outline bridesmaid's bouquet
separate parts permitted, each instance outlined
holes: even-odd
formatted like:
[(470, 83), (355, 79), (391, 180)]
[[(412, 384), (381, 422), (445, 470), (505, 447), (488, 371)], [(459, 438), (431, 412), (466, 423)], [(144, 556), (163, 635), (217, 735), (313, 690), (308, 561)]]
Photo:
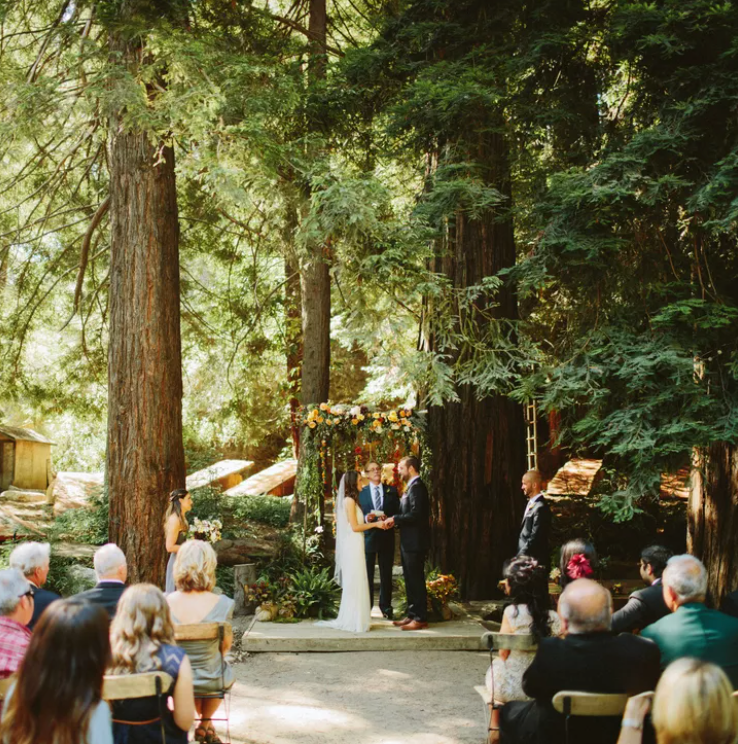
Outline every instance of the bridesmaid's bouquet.
[(205, 541), (213, 544), (221, 540), (222, 523), (219, 519), (207, 520), (202, 520), (196, 517), (189, 529), (189, 537), (193, 539)]

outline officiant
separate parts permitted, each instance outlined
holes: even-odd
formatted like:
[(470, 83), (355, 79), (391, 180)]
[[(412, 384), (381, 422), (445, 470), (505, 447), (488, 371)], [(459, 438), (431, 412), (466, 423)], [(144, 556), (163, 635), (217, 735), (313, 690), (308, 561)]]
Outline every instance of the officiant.
[[(374, 607), (374, 582), (375, 564), (379, 563), (380, 583), (379, 606), (384, 618), (393, 619), (392, 598), (392, 570), (395, 548), (395, 530), (391, 529), (386, 530), (372, 529), (364, 532), (366, 562), (371, 606)], [(359, 503), (366, 521), (370, 522), (394, 516), (399, 512), (400, 506), (399, 496), (396, 488), (382, 483), (382, 468), (377, 462), (369, 462), (364, 470), (370, 482), (360, 492)]]

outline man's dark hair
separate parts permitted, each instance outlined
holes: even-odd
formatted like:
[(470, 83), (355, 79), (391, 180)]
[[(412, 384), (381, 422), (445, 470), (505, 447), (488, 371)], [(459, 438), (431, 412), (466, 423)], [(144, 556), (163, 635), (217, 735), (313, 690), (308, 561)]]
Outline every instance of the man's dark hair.
[(663, 572), (666, 566), (668, 561), (672, 556), (672, 552), (665, 547), (658, 545), (653, 545), (643, 549), (641, 553), (641, 561), (645, 564), (651, 566), (653, 573), (656, 578), (661, 578)]
[(404, 461), (408, 467), (413, 467), (416, 472), (420, 473), (420, 461), (418, 457), (410, 455), (401, 459)]

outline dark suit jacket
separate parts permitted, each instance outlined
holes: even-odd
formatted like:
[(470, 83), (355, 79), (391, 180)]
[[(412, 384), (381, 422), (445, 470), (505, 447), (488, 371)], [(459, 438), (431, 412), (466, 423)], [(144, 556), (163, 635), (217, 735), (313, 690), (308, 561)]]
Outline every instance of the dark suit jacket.
[(523, 522), (518, 543), (518, 555), (527, 555), (535, 558), (544, 566), (548, 568), (550, 560), (549, 537), (551, 525), (551, 513), (549, 505), (544, 496), (533, 503)]
[(734, 687), (738, 689), (738, 619), (713, 609), (708, 608), (702, 603), (688, 603), (679, 607), (672, 613), (649, 626), (642, 631), (642, 636), (652, 640), (660, 647), (662, 666), (665, 667), (676, 659), (683, 657), (693, 657), (716, 664), (724, 670)]
[(640, 630), (671, 613), (663, 600), (663, 586), (660, 580), (655, 584), (631, 593), (628, 603), (612, 615), (612, 631), (616, 633)]
[(395, 523), (400, 526), (401, 548), (408, 552), (422, 552), (427, 551), (430, 545), (430, 527), (429, 523), (430, 511), (430, 506), (427, 488), (419, 477), (412, 484), (400, 501), (400, 511), (395, 517)]
[[(371, 529), (364, 532), (365, 552), (394, 552), (395, 541), (394, 530)], [(398, 493), (396, 488), (382, 484), (382, 503), (381, 508), (388, 517), (394, 516), (400, 511), (400, 502)], [(359, 505), (365, 517), (374, 509), (370, 485), (363, 487), (359, 495)]]
[[(509, 703), (502, 708), (502, 726), (505, 730), (503, 741), (519, 741), (557, 744), (564, 740), (564, 716), (555, 712), (551, 703), (554, 695), (563, 690), (572, 690), (590, 692), (635, 694), (654, 689), (660, 674), (660, 659), (658, 646), (634, 635), (614, 635), (608, 631), (580, 634), (571, 634), (563, 638), (542, 638), (533, 662), (523, 676), (523, 691), (535, 700), (531, 703)], [(570, 744), (615, 744), (619, 734), (620, 718), (572, 718), (570, 722)], [(510, 723), (523, 726), (523, 730), (510, 730)]]
[(76, 595), (78, 598), (88, 600), (94, 604), (98, 604), (104, 608), (112, 619), (115, 615), (120, 597), (127, 587), (126, 585), (115, 581), (101, 581), (93, 588), (82, 592)]
[(36, 588), (34, 596), (34, 609), (32, 618), (28, 625), (29, 630), (33, 630), (34, 627), (43, 611), (54, 601), (60, 598), (58, 594), (42, 588)]
[(720, 607), (720, 611), (729, 615), (736, 617), (738, 617), (738, 591), (734, 591), (724, 597), (723, 601)]

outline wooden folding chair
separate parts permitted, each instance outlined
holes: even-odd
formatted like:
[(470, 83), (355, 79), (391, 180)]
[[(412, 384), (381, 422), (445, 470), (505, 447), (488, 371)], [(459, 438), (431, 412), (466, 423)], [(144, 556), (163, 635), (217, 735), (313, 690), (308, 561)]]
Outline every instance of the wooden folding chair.
[(195, 693), (195, 699), (219, 699), (224, 700), (225, 716), (209, 719), (213, 721), (225, 721), (226, 729), (227, 744), (230, 742), (230, 703), (229, 690), (225, 690), (225, 677), (226, 663), (222, 648), (226, 635), (226, 631), (231, 629), (230, 623), (220, 622), (210, 622), (212, 623), (174, 624), (175, 641), (186, 650), (186, 643), (194, 641), (217, 640), (220, 655), (221, 673), (221, 682), (219, 691), (205, 694)]
[(575, 691), (560, 691), (553, 698), (552, 703), (555, 710), (565, 716), (565, 740), (568, 744), (570, 737), (569, 727), (571, 716), (592, 717), (605, 717), (622, 716), (628, 699), (628, 694), (616, 694), (594, 693)]
[[(166, 707), (166, 692), (170, 690), (174, 681), (170, 675), (164, 672), (157, 671), (137, 674), (105, 675), (103, 685), (103, 699), (111, 703), (117, 701), (155, 697), (157, 701), (162, 744), (166, 744), (166, 737), (164, 719), (164, 711)], [(117, 720), (114, 717), (113, 722), (135, 726), (144, 724), (145, 722)]]
[[(492, 664), (495, 652), (503, 650), (536, 651), (537, 643), (531, 634), (505, 634), (497, 632), (488, 632), (482, 635), (482, 642), (490, 651), (490, 664)], [(494, 701), (494, 675), (492, 675), (492, 691), (488, 691), (486, 687), (479, 686), (474, 688), (484, 701), (487, 730), (487, 742), (491, 741), (492, 734), (499, 730), (497, 711), (505, 704)]]

